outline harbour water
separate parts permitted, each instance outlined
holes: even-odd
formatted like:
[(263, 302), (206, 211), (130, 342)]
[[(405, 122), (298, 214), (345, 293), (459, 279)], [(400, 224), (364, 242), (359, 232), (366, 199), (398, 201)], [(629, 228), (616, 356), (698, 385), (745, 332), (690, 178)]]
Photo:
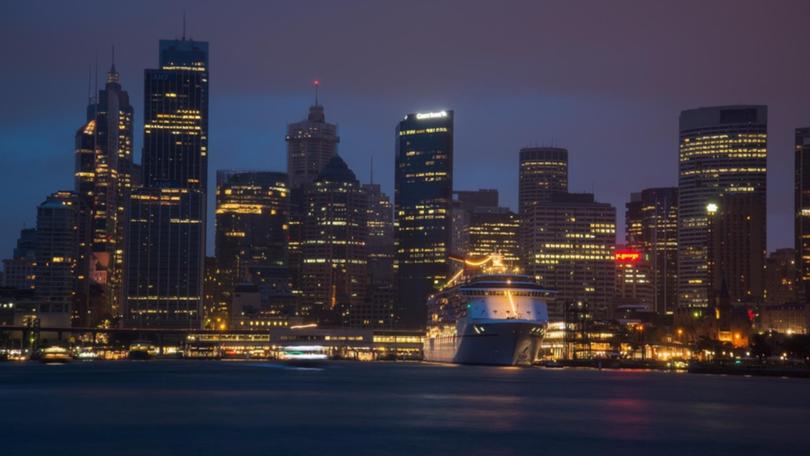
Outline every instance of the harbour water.
[(682, 455), (701, 454), (810, 454), (810, 380), (668, 373), (662, 372), (457, 366), (420, 363), (330, 363), (321, 368), (294, 368), (266, 362), (184, 361), (73, 362), (62, 366), (33, 363), (0, 363), (0, 455), (120, 455), (337, 454), (417, 454), (600, 455), (609, 454)]

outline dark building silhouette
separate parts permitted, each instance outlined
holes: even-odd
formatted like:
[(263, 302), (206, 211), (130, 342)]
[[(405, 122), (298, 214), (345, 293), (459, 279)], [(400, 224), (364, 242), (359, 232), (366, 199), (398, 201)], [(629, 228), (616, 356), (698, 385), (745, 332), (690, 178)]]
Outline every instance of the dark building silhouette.
[(710, 202), (707, 211), (710, 234), (709, 239), (708, 257), (711, 303), (715, 304), (721, 293), (725, 293), (730, 305), (741, 304), (757, 305), (763, 303), (766, 248), (764, 231), (766, 223), (765, 202), (763, 198), (753, 193), (728, 193)]
[(36, 256), (37, 238), (36, 229), (32, 228), (22, 229), (13, 252), (12, 258), (3, 260), (4, 272), (4, 286), (9, 288), (22, 289), (33, 289), (35, 285), (36, 271)]
[(302, 271), (303, 299), (299, 313), (306, 321), (316, 319), (326, 325), (350, 325), (354, 311), (364, 303), (366, 298), (368, 266), (366, 244), (368, 236), (367, 218), (368, 200), (354, 174), (340, 157), (335, 155), (327, 164), (306, 192), (302, 250), (303, 264)]
[(400, 327), (417, 328), (425, 326), (427, 297), (444, 284), (448, 277), (448, 257), (451, 249), (453, 169), (453, 111), (408, 114), (398, 125), (396, 132), (395, 209), (397, 224), (395, 228), (396, 258), (398, 281), (397, 315)]
[(203, 302), (203, 329), (225, 330), (229, 328), (231, 303), (234, 289), (233, 278), (231, 271), (220, 268), (216, 257), (206, 257), (205, 262), (204, 293)]
[(784, 248), (770, 253), (766, 260), (765, 285), (765, 303), (769, 306), (778, 306), (790, 303), (796, 303), (797, 297), (797, 291), (796, 282), (797, 272), (794, 249)]
[[(683, 111), (680, 116), (679, 202), (678, 259), (678, 307), (687, 309), (696, 308), (697, 312), (708, 306), (711, 292), (708, 259), (709, 238), (708, 205), (722, 196), (739, 193), (750, 194), (752, 198), (761, 200), (763, 211), (765, 207), (766, 183), (767, 136), (767, 106), (729, 106), (701, 108)], [(753, 244), (745, 251), (754, 252), (763, 246), (766, 233), (763, 219), (763, 226), (756, 231), (762, 239), (749, 238)]]
[(393, 206), (388, 196), (382, 192), (379, 184), (370, 183), (362, 186), (368, 200), (367, 221), (368, 235), (366, 245), (366, 250), (368, 261), (368, 285), (366, 302), (353, 313), (351, 325), (358, 327), (375, 327), (380, 328), (391, 327), (394, 322), (395, 288), (394, 265), (394, 239)]
[(525, 223), (529, 228), (523, 250), (531, 254), (524, 260), (527, 274), (532, 276), (545, 287), (557, 290), (555, 297), (549, 304), (549, 319), (562, 322), (567, 305), (581, 303), (598, 319), (607, 318), (610, 312), (615, 285), (614, 257), (616, 212), (612, 205), (595, 201), (593, 194), (575, 194), (564, 192), (557, 192), (550, 195), (549, 201), (527, 208)]
[(627, 247), (639, 251), (642, 255), (638, 267), (648, 268), (648, 279), (652, 292), (649, 310), (661, 314), (671, 314), (674, 310), (677, 300), (677, 274), (678, 188), (651, 188), (631, 195), (631, 200), (626, 206), (625, 219)]
[(800, 128), (795, 129), (794, 186), (794, 214), (795, 220), (794, 233), (795, 241), (794, 245), (797, 274), (796, 280), (797, 294), (797, 299), (801, 303), (810, 305), (810, 127)]
[(208, 43), (184, 39), (178, 40), (160, 40), (160, 68), (145, 70), (144, 139), (142, 176), (144, 188), (133, 192), (130, 205), (131, 217), (126, 266), (126, 306), (124, 314), (125, 323), (130, 326), (197, 328), (201, 325), (205, 247), (208, 134)]
[(219, 268), (231, 270), (235, 282), (260, 282), (263, 274), (267, 274), (274, 269), (287, 270), (287, 248), (289, 213), (289, 193), (286, 174), (277, 172), (257, 171), (236, 172), (232, 171), (218, 171), (217, 176), (216, 205), (216, 256)]

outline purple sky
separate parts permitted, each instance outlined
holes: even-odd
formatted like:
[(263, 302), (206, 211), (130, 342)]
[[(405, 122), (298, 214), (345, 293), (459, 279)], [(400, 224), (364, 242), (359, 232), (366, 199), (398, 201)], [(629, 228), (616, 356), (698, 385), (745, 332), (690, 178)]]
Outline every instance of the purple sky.
[(99, 56), (101, 71), (107, 70), (111, 44), (116, 46), (117, 66), (137, 112), (136, 155), (140, 157), (144, 68), (156, 67), (158, 39), (180, 37), (182, 10), (187, 10), (189, 36), (211, 42), (210, 183), (217, 168), (285, 169), (285, 124), (303, 118), (312, 99), (310, 80), (320, 78), (327, 119), (339, 124), (341, 154), (362, 180), (368, 180), (369, 157), (374, 154), (375, 180), (393, 194), (394, 125), (408, 112), (444, 108), (456, 110), (455, 188), (498, 187), (503, 204), (517, 207), (517, 152), (521, 146), (554, 144), (569, 148), (571, 191), (595, 191), (597, 199), (617, 206), (619, 229), (623, 234), (623, 213), (630, 191), (677, 184), (677, 119), (680, 110), (707, 105), (755, 103), (769, 105), (769, 249), (792, 246), (792, 136), (794, 127), (810, 126), (810, 1), (489, 1), (340, 1), (272, 1), (3, 2), (0, 6), (0, 195), (0, 257), (9, 256), (20, 227), (35, 225), (35, 207), (51, 191), (72, 188), (73, 134), (82, 122), (86, 100), (88, 66)]

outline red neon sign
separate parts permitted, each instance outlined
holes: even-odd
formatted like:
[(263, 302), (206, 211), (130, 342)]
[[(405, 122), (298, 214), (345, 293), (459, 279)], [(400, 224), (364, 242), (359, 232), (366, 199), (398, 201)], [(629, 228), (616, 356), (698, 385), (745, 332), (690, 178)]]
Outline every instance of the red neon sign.
[(641, 258), (641, 252), (636, 250), (628, 249), (623, 249), (619, 250), (616, 250), (614, 254), (615, 261), (618, 263), (625, 263), (634, 264), (639, 262)]

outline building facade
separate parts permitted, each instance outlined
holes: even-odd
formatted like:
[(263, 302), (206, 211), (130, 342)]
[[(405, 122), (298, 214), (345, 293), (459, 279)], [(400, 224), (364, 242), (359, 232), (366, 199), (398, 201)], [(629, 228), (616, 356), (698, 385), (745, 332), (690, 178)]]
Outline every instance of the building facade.
[(145, 69), (144, 139), (142, 179), (144, 187), (133, 192), (130, 203), (130, 229), (126, 262), (126, 302), (123, 321), (130, 326), (198, 328), (202, 325), (204, 271), (206, 236), (206, 204), (208, 145), (208, 106), (209, 90), (208, 43), (184, 39), (178, 40), (160, 40), (159, 69)]
[(216, 203), (216, 227), (215, 242), (218, 267), (232, 272), (234, 282), (260, 282), (263, 275), (272, 274), (273, 270), (287, 270), (288, 259), (287, 252), (289, 213), (289, 190), (287, 186), (287, 175), (279, 172), (255, 171), (236, 172), (232, 171), (218, 171), (217, 176)]
[(352, 326), (385, 328), (394, 325), (395, 288), (394, 265), (394, 237), (393, 206), (388, 196), (383, 193), (379, 185), (371, 183), (362, 186), (368, 200), (367, 222), (368, 234), (366, 246), (366, 250), (368, 261), (368, 287), (366, 303), (354, 312)]
[(609, 316), (615, 285), (614, 257), (616, 212), (611, 204), (596, 202), (592, 194), (576, 194), (558, 192), (551, 194), (548, 202), (527, 209), (525, 223), (530, 229), (525, 238), (524, 252), (529, 252), (530, 256), (524, 259), (527, 274), (532, 276), (545, 287), (556, 290), (556, 294), (549, 306), (549, 319), (556, 321), (563, 320), (567, 305), (581, 303), (598, 320)]
[[(698, 313), (710, 303), (710, 269), (708, 263), (709, 228), (708, 217), (709, 203), (725, 195), (740, 193), (749, 194), (765, 203), (766, 186), (767, 132), (767, 106), (751, 106), (710, 107), (683, 111), (680, 116), (679, 205), (678, 254), (678, 307), (688, 309), (695, 308)], [(764, 225), (759, 232), (765, 236)]]
[(795, 129), (794, 176), (794, 237), (795, 263), (797, 271), (796, 284), (799, 303), (810, 304), (810, 127), (800, 128)]
[(521, 221), (521, 229), (519, 243), (521, 247), (521, 257), (524, 263), (524, 269), (528, 269), (533, 255), (530, 245), (534, 229), (529, 223), (530, 213), (535, 206), (549, 202), (554, 192), (568, 192), (568, 149), (553, 147), (528, 147), (520, 150), (519, 159), (519, 175), (518, 214)]
[(396, 222), (395, 231), (396, 261), (398, 284), (397, 314), (400, 327), (414, 329), (424, 327), (427, 315), (426, 304), (427, 297), (444, 284), (448, 277), (448, 258), (451, 246), (453, 170), (453, 111), (408, 114), (398, 125), (396, 132), (395, 208)]
[(493, 254), (499, 254), (502, 258), (503, 264), (511, 268), (520, 267), (520, 251), (519, 240), (520, 224), (517, 215), (507, 208), (497, 207), (477, 207), (470, 212), (469, 224), (467, 228), (468, 249), (467, 256), (474, 259), (486, 257)]
[(651, 311), (661, 314), (670, 314), (674, 311), (677, 300), (678, 206), (678, 189), (666, 187), (645, 189), (641, 192), (631, 195), (631, 201), (626, 205), (625, 219), (627, 247), (639, 251), (642, 255), (641, 265), (649, 268), (649, 283), (652, 288)]
[(795, 249), (785, 248), (787, 249), (778, 249), (768, 255), (766, 262), (765, 285), (765, 304), (769, 306), (777, 306), (797, 302), (798, 295), (796, 283), (797, 273)]
[(316, 321), (328, 325), (349, 325), (357, 308), (361, 307), (366, 299), (368, 264), (366, 245), (368, 234), (367, 218), (368, 200), (354, 174), (340, 157), (335, 154), (306, 192), (302, 251), (303, 263), (302, 272), (303, 298), (299, 314), (307, 321)]
[(60, 191), (49, 196), (37, 209), (36, 248), (36, 271), (34, 285), (36, 312), (42, 326), (66, 327), (73, 325), (84, 326), (88, 320), (88, 281), (90, 246), (90, 213), (82, 197), (76, 193), (68, 191)]
[(299, 292), (302, 288), (302, 275), (303, 265), (302, 261), (303, 223), (306, 211), (305, 195), (330, 159), (337, 155), (339, 139), (336, 125), (326, 122), (324, 108), (316, 99), (314, 105), (310, 106), (307, 119), (288, 125), (286, 137), (287, 149), (287, 172), (290, 195), (289, 237), (288, 248), (288, 262), (293, 288)]
[(765, 234), (766, 218), (764, 198), (752, 193), (743, 192), (739, 193), (728, 193), (710, 202), (707, 211), (710, 234), (708, 252), (710, 304), (716, 304), (721, 295), (732, 305), (738, 304), (757, 305), (762, 303), (764, 298), (765, 263), (766, 253)]

